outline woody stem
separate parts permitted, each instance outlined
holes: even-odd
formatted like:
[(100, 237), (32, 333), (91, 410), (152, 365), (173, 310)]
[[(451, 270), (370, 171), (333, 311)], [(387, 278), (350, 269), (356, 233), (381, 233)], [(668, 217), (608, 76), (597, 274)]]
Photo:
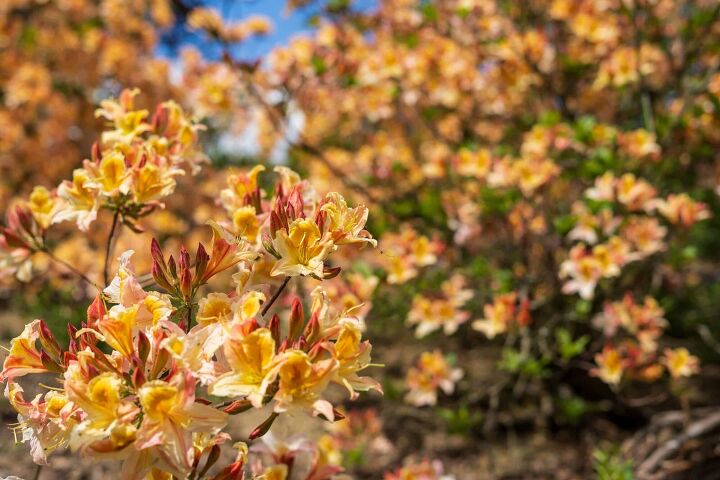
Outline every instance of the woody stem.
[(114, 214), (111, 228), (109, 232), (108, 237), (106, 244), (105, 257), (103, 271), (103, 275), (104, 285), (107, 286), (109, 282), (109, 274), (110, 260), (114, 249), (116, 237), (117, 232), (119, 231), (118, 227), (120, 215), (120, 211), (121, 210), (117, 209)]
[(289, 282), (291, 277), (287, 276), (271, 298), (263, 307), (261, 314), (264, 316), (279, 297), (282, 292), (285, 288)]
[(76, 275), (90, 285), (98, 289), (99, 289), (98, 285), (83, 273), (73, 266), (64, 260), (54, 255), (48, 248), (43, 248), (39, 250), (47, 255), (53, 261), (63, 266), (67, 269), (72, 273)]

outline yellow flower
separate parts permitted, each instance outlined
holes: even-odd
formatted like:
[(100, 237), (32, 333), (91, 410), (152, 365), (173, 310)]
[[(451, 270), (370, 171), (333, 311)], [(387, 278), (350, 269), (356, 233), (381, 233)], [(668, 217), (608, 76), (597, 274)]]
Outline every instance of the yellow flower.
[(58, 221), (75, 219), (80, 230), (86, 232), (91, 223), (95, 220), (99, 206), (99, 200), (97, 194), (97, 190), (91, 186), (92, 182), (87, 170), (83, 169), (77, 169), (73, 171), (73, 177), (72, 182), (65, 180), (58, 188), (58, 196), (64, 200), (64, 204), (61, 210), (58, 214)]
[(163, 168), (151, 162), (147, 162), (146, 164), (133, 172), (133, 180), (132, 191), (134, 199), (137, 203), (147, 203), (169, 195), (173, 192), (176, 183), (173, 177), (184, 173), (181, 169), (175, 168)]
[(275, 411), (281, 412), (289, 408), (304, 408), (311, 407), (317, 412), (332, 420), (334, 417), (332, 405), (319, 398), (332, 378), (337, 367), (337, 362), (333, 359), (323, 360), (313, 363), (305, 352), (299, 350), (291, 349), (284, 352), (277, 360), (277, 365), (270, 373), (266, 381), (271, 384), (279, 376), (279, 389), (275, 396), (276, 404)]
[(231, 369), (231, 371), (222, 375), (210, 385), (208, 390), (211, 395), (237, 397), (247, 397), (257, 409), (262, 406), (265, 391), (269, 384), (266, 379), (272, 367), (275, 356), (275, 343), (269, 330), (265, 328), (260, 328), (243, 337), (233, 336), (227, 341), (224, 347), (224, 352)]
[(238, 236), (246, 238), (251, 243), (255, 243), (257, 239), (260, 227), (260, 223), (256, 215), (256, 209), (252, 206), (249, 205), (238, 208), (232, 215), (233, 225)]
[(231, 214), (238, 208), (245, 205), (244, 200), (246, 196), (251, 195), (258, 189), (257, 176), (266, 169), (263, 165), (257, 165), (246, 173), (235, 173), (228, 176), (227, 181), (229, 188), (222, 190), (220, 194), (223, 205)]
[(250, 291), (243, 295), (233, 306), (234, 315), (233, 320), (240, 323), (254, 318), (259, 314), (262, 305), (265, 301), (266, 297), (262, 292), (256, 291)]
[(12, 340), (10, 349), (8, 355), (5, 359), (2, 372), (0, 375), (0, 380), (5, 380), (34, 373), (46, 372), (47, 370), (43, 365), (41, 358), (40, 353), (36, 347), (36, 342), (39, 338), (40, 320), (36, 320), (26, 325), (21, 335)]
[(123, 153), (117, 150), (113, 150), (105, 153), (99, 165), (97, 184), (103, 194), (110, 196), (115, 194), (119, 191), (126, 194), (128, 190), (127, 179), (128, 181), (128, 173)]
[(147, 448), (156, 447), (158, 456), (176, 476), (184, 478), (191, 469), (196, 455), (192, 440), (193, 432), (215, 433), (227, 423), (227, 415), (211, 406), (195, 402), (195, 383), (190, 372), (177, 372), (168, 380), (154, 380), (146, 383), (138, 390), (138, 398), (144, 414), (143, 421), (137, 435), (135, 447), (140, 450)]
[(320, 211), (325, 213), (326, 224), (325, 229), (331, 233), (333, 242), (338, 245), (357, 243), (368, 243), (375, 247), (377, 243), (364, 228), (368, 217), (368, 211), (367, 207), (361, 205), (354, 208), (349, 208), (345, 200), (339, 193), (332, 192), (327, 194), (324, 204), (320, 207)]
[(215, 323), (224, 323), (230, 320), (232, 316), (232, 301), (225, 293), (211, 293), (207, 296), (199, 301), (199, 309), (196, 317), (198, 324), (204, 326)]
[(58, 211), (59, 205), (59, 199), (51, 194), (45, 187), (37, 186), (31, 192), (29, 200), (29, 207), (35, 220), (42, 229), (47, 229), (55, 221), (55, 215)]
[(270, 272), (273, 277), (282, 275), (289, 276), (312, 276), (323, 279), (324, 260), (335, 247), (329, 236), (323, 236), (314, 220), (298, 218), (289, 225), (288, 233), (284, 229), (278, 230), (273, 243), (275, 248), (281, 257)]
[(335, 381), (345, 386), (353, 399), (359, 395), (356, 391), (367, 391), (374, 388), (378, 391), (382, 391), (380, 385), (374, 380), (368, 377), (359, 377), (357, 373), (370, 365), (371, 346), (368, 341), (361, 341), (362, 334), (357, 323), (350, 320), (344, 320), (341, 325), (341, 329), (337, 340), (334, 345), (334, 356), (338, 363), (338, 368), (335, 373)]
[(617, 385), (622, 378), (624, 371), (624, 361), (619, 351), (611, 346), (606, 346), (601, 353), (595, 355), (595, 361), (598, 366), (598, 368), (592, 370), (591, 373), (610, 385)]
[(491, 152), (487, 149), (481, 149), (477, 151), (473, 151), (464, 147), (458, 152), (457, 159), (457, 170), (460, 175), (478, 178), (485, 178), (489, 173), (491, 165)]
[(699, 370), (699, 361), (697, 357), (690, 354), (686, 348), (681, 347), (676, 349), (665, 349), (663, 362), (667, 368), (672, 378), (688, 377), (696, 374)]
[(107, 316), (98, 322), (98, 330), (102, 335), (105, 342), (115, 350), (121, 353), (127, 358), (131, 358), (134, 352), (133, 335), (136, 325), (136, 319), (139, 308), (137, 304), (127, 308), (117, 305), (109, 310)]

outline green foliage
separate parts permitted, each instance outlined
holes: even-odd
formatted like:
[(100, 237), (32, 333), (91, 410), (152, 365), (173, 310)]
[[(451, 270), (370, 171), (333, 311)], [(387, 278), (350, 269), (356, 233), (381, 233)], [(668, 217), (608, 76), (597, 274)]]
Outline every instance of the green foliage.
[(633, 467), (632, 462), (624, 459), (618, 447), (613, 447), (606, 449), (596, 449), (593, 453), (594, 469), (597, 476), (597, 480), (634, 480)]
[(447, 408), (442, 408), (438, 409), (439, 416), (446, 422), (448, 433), (466, 435), (480, 423), (483, 417), (480, 411), (472, 411), (465, 405), (460, 405), (457, 409)]
[(498, 364), (498, 369), (526, 377), (542, 379), (550, 376), (550, 372), (547, 367), (551, 360), (544, 357), (537, 358), (531, 355), (526, 355), (521, 352), (511, 348), (504, 348), (502, 354), (502, 358)]
[(558, 396), (555, 400), (559, 420), (563, 423), (575, 426), (580, 422), (585, 415), (596, 409), (590, 404), (582, 398), (572, 394), (566, 393)]
[(558, 328), (555, 332), (555, 336), (561, 358), (565, 361), (567, 361), (582, 353), (585, 349), (590, 339), (589, 336), (585, 335), (573, 340), (571, 333), (566, 328)]

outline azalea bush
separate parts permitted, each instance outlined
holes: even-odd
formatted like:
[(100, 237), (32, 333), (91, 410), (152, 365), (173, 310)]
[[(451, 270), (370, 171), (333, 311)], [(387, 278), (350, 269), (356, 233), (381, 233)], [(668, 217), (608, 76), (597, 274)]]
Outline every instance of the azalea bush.
[[(332, 382), (341, 386), (353, 398), (370, 389), (382, 391), (377, 381), (357, 374), (370, 365), (370, 343), (362, 340), (361, 323), (348, 308), (332, 312), (330, 299), (321, 283), (309, 294), (309, 316), (304, 315), (303, 303), (296, 297), (283, 319), (271, 309), (292, 279), (308, 276), (321, 281), (338, 275), (342, 267), (329, 265), (329, 256), (341, 246), (376, 243), (364, 229), (367, 207), (349, 207), (339, 193), (319, 197), (311, 185), (287, 168), (278, 168), (279, 179), (270, 198), (256, 183), (259, 167), (246, 176), (233, 176), (221, 196), (235, 210), (231, 230), (211, 221), (212, 237), (208, 250), (200, 243), (192, 256), (185, 247), (167, 257), (155, 238), (147, 248), (153, 261), (149, 279), (135, 274), (132, 249), (119, 256), (118, 271), (108, 286), (101, 286), (55, 256), (48, 245), (53, 224), (74, 219), (80, 231), (89, 229), (100, 208), (113, 211), (112, 228), (138, 229), (137, 221), (150, 214), (175, 187), (174, 176), (184, 173), (181, 164), (193, 171), (204, 158), (196, 149), (196, 125), (172, 102), (160, 105), (151, 121), (146, 110), (132, 110), (132, 98), (136, 92), (125, 90), (118, 101), (104, 101), (97, 113), (112, 122), (88, 160), (53, 192), (37, 186), (27, 201), (17, 203), (8, 213), (8, 226), (3, 229), (2, 241), (12, 261), (4, 267), (23, 278), (32, 271), (32, 256), (41, 254), (59, 262), (98, 292), (79, 328), (69, 322), (69, 345), (61, 346), (44, 320), (34, 320), (12, 341), (0, 375), (5, 384), (5, 392), (20, 421), (12, 427), (18, 437), (30, 444), (33, 460), (42, 466), (51, 452), (64, 446), (97, 459), (122, 459), (122, 478), (168, 475), (178, 478), (243, 478), (248, 446), (239, 442), (237, 459), (211, 476), (206, 475), (219, 458), (219, 446), (232, 438), (224, 432), (229, 416), (272, 404), (269, 417), (248, 434), (250, 441), (266, 433), (281, 412), (305, 409), (330, 421), (343, 417), (322, 395)], [(26, 400), (22, 382), (38, 376), (54, 378), (57, 385)], [(214, 293), (207, 283), (230, 268), (236, 272)], [(272, 293), (259, 270), (272, 263), (268, 276), (283, 279)], [(337, 469), (316, 459), (312, 469), (318, 474)], [(113, 234), (109, 236), (107, 254), (112, 255)]]
[[(708, 386), (720, 361), (716, 319), (718, 254), (720, 69), (720, 6), (709, 0), (536, 0), (525, 2), (382, 0), (367, 8), (350, 1), (289, 1), (287, 8), (311, 12), (310, 30), (252, 62), (236, 56), (249, 39), (283, 27), (257, 15), (234, 20), (210, 1), (135, 2), (120, 15), (118, 1), (96, 2), (12, 2), (2, 6), (9, 47), (0, 53), (9, 74), (0, 76), (0, 119), (7, 133), (0, 144), (0, 195), (8, 212), (0, 234), (0, 284), (20, 312), (51, 312), (46, 321), (34, 320), (11, 343), (2, 374), (9, 402), (19, 414), (18, 439), (30, 443), (36, 463), (61, 446), (97, 459), (122, 459), (126, 478), (165, 474), (181, 478), (329, 478), (343, 470), (359, 473), (370, 460), (384, 459), (385, 478), (443, 478), (448, 467), (434, 458), (430, 432), (442, 428), (469, 441), (467, 452), (506, 429), (583, 428), (596, 419), (651, 429), (657, 416), (681, 410), (685, 439), (720, 428), (708, 419), (717, 402)], [(604, 457), (645, 479), (660, 474), (667, 461), (686, 454), (668, 440), (659, 459), (629, 441), (625, 448), (587, 456), (587, 464)], [(274, 419), (304, 411), (329, 421), (315, 436), (282, 435)], [(225, 452), (237, 435), (226, 416), (265, 412), (225, 467)], [(28, 374), (59, 380), (27, 401), (22, 386)], [(44, 295), (88, 314), (55, 315), (33, 297)], [(421, 443), (404, 442), (401, 422), (422, 422)], [(353, 400), (368, 389), (387, 394), (361, 396), (362, 410), (327, 389), (335, 383)], [(165, 60), (155, 55), (156, 46), (181, 44), (184, 37), (193, 40)], [(373, 365), (367, 335), (381, 350), (382, 369), (358, 373)], [(82, 77), (66, 64), (69, 54), (90, 70)]]

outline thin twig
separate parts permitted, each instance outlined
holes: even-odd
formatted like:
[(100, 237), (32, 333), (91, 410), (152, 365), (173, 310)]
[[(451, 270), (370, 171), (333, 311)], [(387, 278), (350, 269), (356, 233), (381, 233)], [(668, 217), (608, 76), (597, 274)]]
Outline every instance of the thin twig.
[(96, 283), (83, 273), (73, 266), (64, 260), (58, 257), (48, 249), (39, 250), (46, 254), (53, 261), (65, 267), (71, 272), (76, 275), (90, 285), (94, 287), (99, 290), (101, 290)]
[(287, 276), (271, 298), (263, 307), (261, 314), (264, 316), (279, 297), (282, 292), (285, 288), (289, 282), (291, 277)]
[(119, 231), (118, 227), (119, 223), (120, 211), (121, 210), (117, 209), (114, 214), (111, 228), (109, 232), (108, 237), (106, 244), (105, 257), (103, 271), (103, 277), (104, 285), (108, 285), (109, 281), (109, 271), (111, 256), (113, 252), (115, 244), (116, 235)]

